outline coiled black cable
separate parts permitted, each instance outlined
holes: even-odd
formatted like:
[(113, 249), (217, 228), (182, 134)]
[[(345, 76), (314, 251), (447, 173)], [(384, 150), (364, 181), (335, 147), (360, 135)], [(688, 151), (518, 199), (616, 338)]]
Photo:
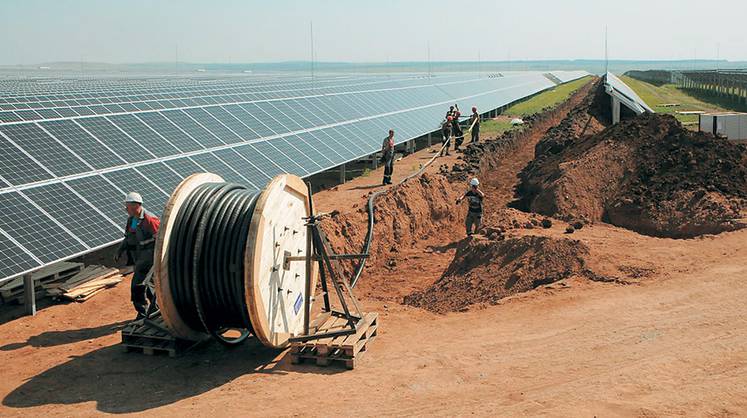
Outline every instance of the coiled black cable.
[[(168, 255), (169, 281), (173, 300), (179, 314), (190, 329), (207, 332), (226, 345), (234, 345), (243, 341), (253, 331), (244, 294), (244, 256), (251, 220), (260, 192), (248, 189), (244, 186), (230, 183), (207, 183), (199, 186), (189, 194), (177, 215), (171, 235)], [(223, 334), (229, 329), (241, 330), (238, 337), (227, 337)]]

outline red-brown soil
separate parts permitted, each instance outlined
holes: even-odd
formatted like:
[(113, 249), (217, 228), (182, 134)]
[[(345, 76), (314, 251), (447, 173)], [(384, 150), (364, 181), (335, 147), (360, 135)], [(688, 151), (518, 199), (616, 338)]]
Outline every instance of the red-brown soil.
[(426, 289), (407, 296), (404, 300), (406, 304), (442, 313), (449, 311), (463, 311), (475, 304), (495, 304), (502, 298), (529, 290), (583, 273), (589, 251), (588, 247), (578, 241), (569, 239), (559, 239), (542, 236), (528, 236), (506, 239), (500, 235), (497, 240), (477, 235), (459, 243), (454, 259), (438, 281)]
[(537, 145), (537, 156), (522, 172), (522, 182), (519, 188), (520, 206), (531, 211), (567, 220), (604, 221), (649, 235), (682, 238), (733, 230), (747, 226), (743, 220), (747, 194), (747, 148), (707, 134), (688, 131), (671, 116), (644, 114), (603, 130), (593, 135), (569, 136), (563, 141), (558, 140), (557, 130), (552, 131)]

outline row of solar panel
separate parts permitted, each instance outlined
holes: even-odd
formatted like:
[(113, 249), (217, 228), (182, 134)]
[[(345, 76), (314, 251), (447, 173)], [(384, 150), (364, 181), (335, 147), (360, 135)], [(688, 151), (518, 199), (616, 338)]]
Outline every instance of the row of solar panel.
[[(60, 118), (98, 114), (100, 115), (116, 113), (189, 107), (223, 103), (242, 102), (333, 94), (348, 93), (361, 91), (367, 88), (387, 91), (396, 88), (410, 87), (416, 85), (423, 85), (427, 83), (419, 82), (398, 83), (392, 82), (350, 86), (334, 86), (311, 89), (307, 87), (300, 89), (286, 89), (269, 92), (256, 92), (249, 89), (217, 90), (196, 92), (192, 92), (193, 96), (173, 99), (168, 99), (175, 94), (163, 94), (143, 96), (132, 96), (124, 98), (109, 98), (112, 103), (102, 104), (106, 99), (69, 100), (62, 102), (40, 102), (35, 105), (27, 104), (6, 105), (3, 107), (15, 107), (16, 110), (0, 111), (0, 123)], [(18, 108), (28, 106), (25, 110)]]
[[(0, 122), (15, 122), (39, 120), (56, 119), (79, 116), (102, 115), (152, 110), (170, 109), (188, 107), (193, 107), (224, 103), (260, 101), (269, 99), (266, 94), (234, 94), (232, 95), (220, 95), (169, 100), (153, 100), (114, 104), (88, 106), (82, 105), (71, 107), (61, 107), (52, 109), (20, 110), (0, 112)], [(289, 97), (308, 96), (312, 94), (320, 95), (320, 92), (312, 92), (303, 91), (299, 92), (282, 92), (277, 95), (281, 97), (272, 97), (272, 99)]]
[[(282, 82), (297, 83), (310, 82), (309, 78), (297, 75), (292, 77), (271, 76), (259, 77), (253, 75), (249, 77), (225, 78), (212, 79), (200, 78), (191, 79), (187, 78), (177, 78), (157, 79), (150, 81), (127, 77), (112, 79), (104, 83), (97, 79), (72, 79), (62, 78), (54, 80), (34, 79), (12, 80), (0, 80), (0, 84), (5, 90), (0, 94), (0, 98), (9, 98), (11, 103), (18, 99), (26, 99), (30, 97), (53, 97), (57, 95), (90, 94), (94, 97), (114, 92), (143, 92), (169, 90), (189, 90), (199, 86), (212, 85), (221, 86), (244, 85), (254, 85), (261, 89), (263, 86)], [(365, 77), (315, 77), (314, 81), (322, 83), (345, 79), (361, 79), (374, 77), (367, 76)]]
[[(197, 85), (193, 88), (176, 91), (169, 89), (160, 91), (154, 90), (135, 92), (129, 89), (123, 94), (108, 93), (104, 95), (90, 95), (68, 94), (58, 97), (43, 96), (24, 100), (20, 98), (5, 99), (14, 103), (3, 103), (0, 98), (0, 110), (24, 112), (16, 115), (11, 112), (0, 113), (0, 122), (9, 122), (21, 119), (26, 120), (40, 119), (39, 115), (27, 110), (46, 111), (40, 114), (41, 118), (52, 118), (57, 117), (52, 110), (82, 106), (94, 106), (93, 113), (102, 114), (122, 111), (116, 105), (124, 106), (125, 111), (132, 111), (132, 104), (142, 102), (151, 102), (151, 107), (147, 103), (136, 106), (138, 110), (173, 108), (174, 104), (168, 101), (173, 100), (180, 106), (203, 105), (231, 101), (245, 101), (294, 97), (316, 94), (331, 94), (360, 91), (367, 89), (392, 89), (425, 84), (432, 81), (426, 81), (421, 77), (402, 76), (394, 78), (384, 77), (361, 79), (334, 79), (323, 81), (305, 81), (273, 83), (266, 83), (260, 86), (252, 83), (226, 85)], [(471, 80), (475, 77), (461, 75), (444, 75), (436, 78), (438, 83)], [(512, 77), (529, 75), (524, 73), (510, 75)]]
[(382, 113), (390, 102), (383, 102), (378, 106), (351, 96), (341, 115), (322, 100), (311, 100), (290, 104), (284, 102), (220, 106), (76, 119), (0, 126), (0, 132), (6, 139), (0, 137), (0, 147), (7, 150), (0, 157), (0, 177), (15, 186), (56, 177), (62, 177), (132, 163), (257, 139), (358, 118), (368, 114)]
[[(135, 190), (144, 195), (146, 206), (159, 216), (170, 193), (180, 180), (195, 172), (207, 171), (216, 173), (228, 180), (261, 188), (274, 175), (285, 172), (307, 176), (377, 151), (389, 127), (396, 130), (396, 142), (400, 143), (437, 129), (448, 102), (458, 101), (487, 110), (499, 107), (553, 86), (545, 77), (538, 77), (529, 82), (508, 86), (489, 82), (491, 90), (481, 81), (458, 96), (439, 90), (451, 99), (400, 112), (362, 120), (351, 119), (341, 124), (248, 143), (236, 142), (226, 145), (219, 138), (231, 130), (212, 113), (202, 108), (199, 118), (214, 121), (207, 127), (199, 123), (186, 111), (150, 112), (160, 121), (177, 128), (181, 140), (171, 139), (182, 146), (193, 141), (204, 147), (187, 156), (180, 154), (152, 161), (154, 156), (122, 168), (101, 173), (87, 173), (0, 192), (0, 207), (4, 208), (0, 221), (0, 280), (40, 267), (47, 264), (111, 244), (120, 238), (125, 216), (121, 201), (125, 192)], [(76, 126), (66, 137), (70, 144), (81, 137), (79, 149), (97, 146), (87, 129), (97, 129), (97, 133), (113, 133), (118, 139), (135, 148), (135, 152), (124, 148), (113, 150), (100, 142), (99, 150), (106, 149), (113, 157), (138, 159), (138, 145), (125, 135), (119, 125), (131, 129), (151, 129), (152, 125), (143, 121), (140, 114), (113, 122), (108, 118), (82, 118), (67, 126)], [(49, 129), (44, 124), (61, 124), (73, 121), (50, 121), (37, 124), (23, 124), (15, 126), (34, 126), (46, 135)], [(55, 144), (46, 144), (21, 154), (35, 158)], [(64, 171), (51, 155), (43, 164)], [(225, 107), (216, 107), (215, 114), (233, 114)], [(309, 122), (307, 113), (297, 113), (293, 117)], [(28, 167), (16, 167), (16, 171), (23, 171)], [(142, 140), (142, 131), (138, 133), (137, 140)], [(218, 143), (218, 148), (205, 146)], [(100, 123), (106, 128), (92, 127)], [(52, 173), (44, 172), (45, 179)], [(89, 120), (99, 120), (90, 125)]]
[[(97, 79), (87, 79), (81, 80), (71, 79), (35, 80), (0, 80), (0, 103), (24, 102), (33, 97), (43, 98), (48, 100), (59, 95), (92, 98), (106, 96), (116, 93), (128, 94), (147, 93), (154, 91), (189, 91), (197, 87), (203, 87), (207, 85), (228, 87), (237, 85), (244, 86), (252, 85), (261, 90), (267, 86), (276, 85), (280, 83), (297, 84), (305, 83), (311, 84), (310, 78), (298, 75), (290, 76), (282, 76), (278, 75), (259, 77), (253, 74), (250, 78), (209, 79), (203, 78), (189, 79), (185, 78), (159, 79), (155, 81), (145, 82), (139, 79), (127, 78), (113, 79), (103, 84)], [(386, 77), (378, 76), (318, 76), (314, 78), (313, 84), (321, 84), (335, 82), (342, 80), (350, 80), (381, 79)]]
[[(296, 100), (252, 103), (95, 117), (5, 125), (0, 125), (0, 147), (8, 151), (0, 155), (0, 187), (15, 186), (134, 163), (269, 137), (362, 118), (373, 115), (419, 107), (427, 104), (470, 95), (474, 89), (482, 90), (481, 86), (450, 85), (440, 89), (427, 88), (358, 94), (330, 96)], [(482, 80), (479, 85), (497, 83)]]
[[(401, 77), (393, 79), (379, 77), (374, 79), (359, 79), (355, 80), (339, 79), (323, 81), (288, 81), (262, 84), (250, 83), (210, 84), (199, 83), (189, 88), (172, 88), (137, 90), (128, 88), (124, 90), (114, 90), (97, 94), (71, 92), (59, 95), (53, 95), (0, 98), (0, 110), (12, 110), (41, 109), (61, 107), (117, 104), (152, 100), (184, 99), (196, 97), (247, 94), (254, 94), (258, 99), (267, 98), (276, 98), (278, 92), (287, 92), (291, 94), (295, 91), (321, 90), (325, 93), (331, 93), (360, 90), (371, 84), (382, 84), (386, 88), (403, 86), (399, 81), (412, 82), (418, 79), (411, 77)], [(344, 89), (334, 89), (341, 86)], [(446, 80), (451, 77), (442, 77)]]

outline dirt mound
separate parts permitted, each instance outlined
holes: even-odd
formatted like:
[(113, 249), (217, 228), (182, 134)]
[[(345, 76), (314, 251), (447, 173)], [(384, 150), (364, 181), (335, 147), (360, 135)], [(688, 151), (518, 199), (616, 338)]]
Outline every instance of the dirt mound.
[[(742, 217), (741, 212), (747, 208), (747, 147), (707, 134), (685, 130), (673, 117), (646, 115), (627, 123), (619, 135), (635, 145), (636, 171), (624, 179), (623, 190), (607, 211), (608, 220), (614, 224), (652, 235), (661, 236), (688, 237), (737, 229), (747, 226), (738, 220)], [(650, 131), (660, 133), (658, 140), (640, 141)]]
[[(376, 202), (374, 213), (374, 237), (367, 266), (374, 267), (387, 260), (386, 254), (397, 252), (404, 248), (412, 247), (417, 241), (428, 237), (428, 235), (437, 232), (447, 239), (463, 229), (453, 227), (462, 222), (462, 210), (455, 210), (453, 203), (460, 193), (447, 179), (440, 175), (435, 175), (426, 173), (379, 197)], [(327, 222), (322, 224), (333, 248), (339, 253), (359, 253), (363, 244), (367, 230), (368, 215), (365, 200), (355, 211), (334, 216), (333, 222)], [(342, 263), (349, 273), (352, 269), (353, 263)]]
[(536, 158), (521, 173), (519, 208), (568, 220), (605, 221), (649, 235), (682, 238), (737, 229), (745, 226), (739, 219), (747, 201), (747, 152), (745, 147), (706, 134), (687, 131), (675, 118), (665, 115), (643, 114), (590, 136), (576, 137), (560, 143), (555, 135), (549, 135), (538, 144)]
[(610, 124), (611, 118), (609, 106), (609, 99), (604, 90), (601, 80), (597, 80), (592, 84), (586, 97), (576, 106), (570, 112), (559, 124), (549, 129), (544, 138), (536, 145), (535, 150), (536, 155), (542, 155), (550, 153), (554, 154), (571, 145), (579, 139), (598, 133)]
[(482, 236), (475, 236), (470, 239), (463, 240), (458, 246), (456, 256), (441, 278), (429, 288), (404, 297), (404, 303), (436, 312), (460, 311), (474, 304), (493, 304), (507, 296), (527, 291), (544, 284), (548, 284), (584, 272), (586, 264), (585, 260), (590, 250), (580, 241), (568, 239), (558, 239), (541, 236), (528, 236), (506, 239), (492, 239)]

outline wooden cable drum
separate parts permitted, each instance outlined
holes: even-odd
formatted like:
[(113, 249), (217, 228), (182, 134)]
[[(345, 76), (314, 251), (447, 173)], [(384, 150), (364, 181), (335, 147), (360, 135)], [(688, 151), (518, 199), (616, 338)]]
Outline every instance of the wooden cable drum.
[[(288, 174), (277, 176), (261, 191), (226, 182), (218, 175), (199, 172), (186, 178), (176, 188), (165, 207), (155, 249), (154, 274), (157, 299), (165, 324), (175, 337), (191, 340), (200, 340), (212, 336), (227, 345), (238, 344), (251, 334), (267, 347), (282, 348), (288, 344), (288, 338), (303, 333), (305, 305), (306, 263), (293, 262), (284, 266), (286, 256), (302, 256), (306, 254), (307, 234), (304, 218), (310, 214), (308, 190), (302, 179)], [(317, 268), (311, 271), (311, 289), (316, 288)]]

